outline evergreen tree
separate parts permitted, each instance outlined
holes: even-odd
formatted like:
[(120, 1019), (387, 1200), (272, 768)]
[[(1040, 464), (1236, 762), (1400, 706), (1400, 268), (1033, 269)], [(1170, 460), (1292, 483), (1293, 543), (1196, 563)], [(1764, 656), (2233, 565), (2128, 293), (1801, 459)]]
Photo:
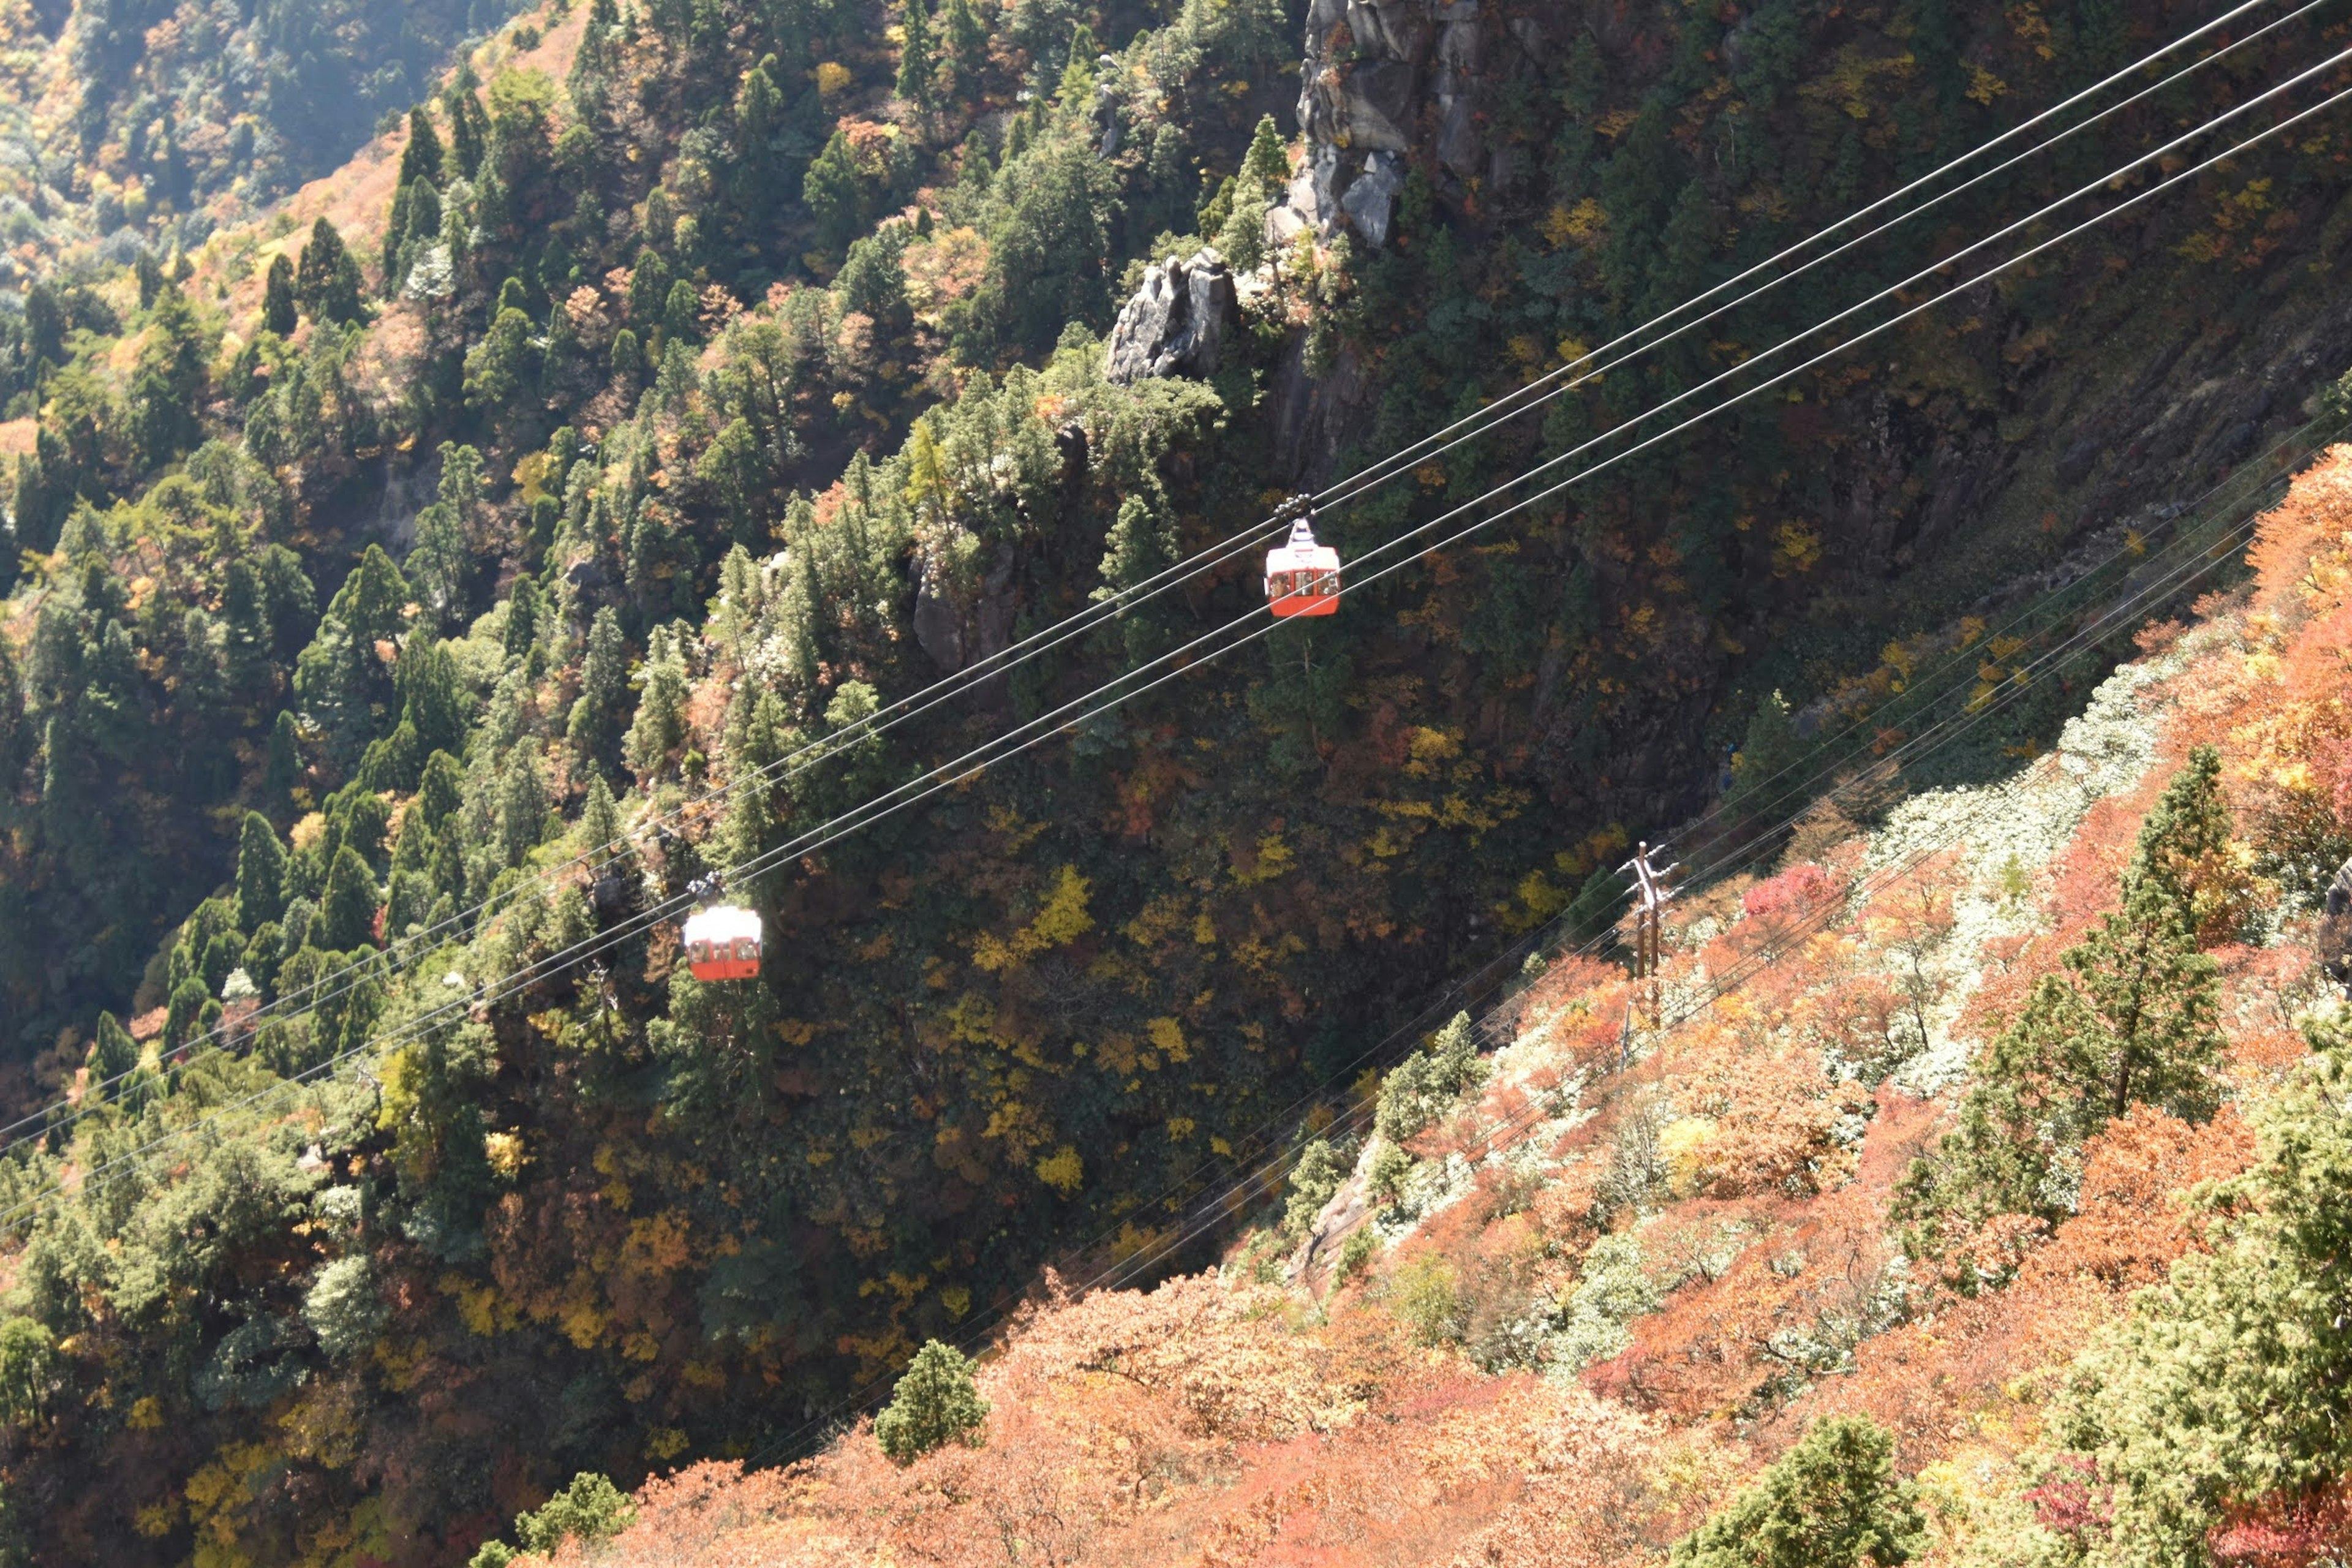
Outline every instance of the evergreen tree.
[(463, 390), (467, 407), (498, 423), (520, 412), (522, 389), (533, 380), (531, 359), (532, 323), (521, 309), (508, 307), (499, 310), (483, 340), (467, 352), (463, 365)]
[(951, 68), (954, 92), (962, 102), (970, 103), (978, 100), (987, 63), (988, 33), (970, 0), (948, 0), (943, 12), (945, 41)]
[(380, 545), (371, 544), (329, 605), (311, 641), (297, 660), (294, 686), (306, 710), (326, 731), (338, 755), (352, 756), (386, 725), (394, 691), (389, 666), (405, 627), (404, 608), (410, 597), (410, 586)]
[(625, 752), (633, 770), (648, 783), (667, 771), (669, 755), (685, 742), (687, 731), (685, 706), (689, 694), (688, 677), (677, 636), (667, 629), (656, 631), (644, 669), (644, 682), (637, 714), (625, 741)]
[(0, 1425), (26, 1429), (45, 1420), (62, 1377), (62, 1360), (56, 1351), (54, 1335), (48, 1326), (29, 1317), (11, 1316), (0, 1321)]
[(938, 68), (926, 0), (906, 0), (901, 56), (896, 88), (897, 95), (927, 116), (935, 103), (934, 83)]
[(267, 749), (263, 778), (264, 788), (273, 798), (282, 799), (291, 792), (302, 776), (297, 722), (291, 712), (281, 710), (274, 721)]
[(337, 849), (331, 864), (320, 913), (320, 931), (316, 940), (321, 945), (331, 950), (351, 950), (373, 945), (373, 921), (378, 906), (378, 888), (369, 866), (358, 850), (347, 843)]
[[(100, 1013), (89, 1062), (89, 1085), (94, 1091), (125, 1078), (140, 1065), (140, 1051), (137, 1043), (110, 1010)], [(122, 1090), (118, 1086), (110, 1094), (118, 1097)]]
[(460, 750), (475, 706), (456, 660), (446, 645), (425, 632), (414, 635), (395, 668), (395, 689), (401, 699), (404, 722), (413, 725), (420, 753)]
[(834, 254), (843, 254), (863, 224), (861, 189), (854, 155), (845, 134), (837, 128), (815, 160), (810, 165), (803, 181), (803, 198), (815, 221), (817, 239), (824, 249)]
[(187, 1045), (200, 1034), (202, 1015), (211, 997), (201, 978), (191, 973), (175, 984), (168, 998), (163, 1040), (164, 1051), (175, 1051)]
[(267, 818), (257, 812), (247, 812), (242, 824), (236, 875), (237, 928), (249, 934), (279, 919), (284, 910), (287, 862), (285, 848)]
[(463, 798), (464, 773), (455, 757), (447, 751), (436, 751), (426, 759), (412, 809), (418, 822), (429, 828), (436, 828), (460, 807)]
[(1973, 1225), (2000, 1213), (2061, 1218), (2072, 1207), (2084, 1142), (2136, 1103), (2150, 1104), (2185, 1121), (2210, 1118), (2219, 1102), (2214, 1073), (2227, 1044), (2218, 1024), (2218, 965), (2199, 950), (2187, 914), (2194, 900), (2167, 869), (2190, 861), (2217, 828), (2199, 803), (2213, 774), (2194, 760), (2166, 791), (2173, 808), (2149, 813), (2126, 880), (2124, 909), (2105, 916), (2062, 961), (2066, 973), (2045, 975), (1980, 1063), (1955, 1130), (1906, 1176), (1895, 1209), (1914, 1251), (1936, 1252), (1954, 1219)]
[(626, 652), (617, 616), (609, 605), (598, 611), (592, 624), (586, 651), (581, 666), (581, 689), (567, 722), (567, 737), (581, 764), (591, 767), (604, 765), (618, 737), (621, 706), (627, 693)]
[(1287, 150), (1272, 114), (1265, 114), (1258, 122), (1242, 164), (1241, 178), (1254, 184), (1262, 194), (1269, 195), (1281, 190), (1287, 184), (1290, 175)]
[(1727, 808), (1742, 816), (1775, 816), (1784, 804), (1798, 796), (1804, 782), (1798, 765), (1808, 752), (1807, 742), (1796, 732), (1790, 706), (1777, 689), (1759, 701), (1747, 729), (1745, 740), (1732, 760), (1732, 784), (1726, 797)]
[(1882, 1568), (1907, 1562), (1924, 1542), (1925, 1528), (1909, 1484), (1895, 1478), (1894, 1437), (1867, 1416), (1834, 1416), (1817, 1421), (1800, 1443), (1692, 1534), (1676, 1542), (1669, 1557), (1673, 1568)]
[(625, 385), (633, 385), (643, 374), (643, 355), (638, 336), (631, 328), (624, 327), (615, 331), (610, 350), (609, 367), (613, 378)]
[(265, 329), (282, 337), (291, 335), (299, 325), (293, 263), (281, 252), (272, 259), (266, 277), (262, 324)]
[(665, 301), (661, 321), (666, 348), (670, 345), (685, 345), (698, 341), (701, 336), (698, 317), (698, 298), (692, 284), (684, 278), (672, 283)]
[(194, 445), (201, 432), (197, 416), (206, 397), (210, 352), (194, 309), (176, 286), (166, 288), (157, 298), (131, 383), (131, 426), (141, 466), (152, 469), (172, 461)]
[(323, 216), (316, 219), (296, 271), (296, 296), (315, 319), (340, 323), (357, 321), (362, 318), (361, 296), (362, 281), (356, 260), (350, 255), (337, 228)]
[(876, 1418), (875, 1436), (883, 1451), (895, 1464), (905, 1466), (953, 1440), (977, 1447), (989, 1406), (978, 1394), (970, 1361), (950, 1346), (931, 1339), (921, 1348), (896, 1385), (890, 1405)]
[(660, 326), (667, 302), (672, 278), (669, 267), (659, 252), (648, 247), (641, 250), (632, 269), (627, 294), (627, 311), (630, 324), (648, 333)]
[(397, 188), (404, 189), (420, 179), (437, 186), (441, 183), (443, 161), (442, 144), (428, 110), (421, 104), (412, 108), (408, 119), (409, 140), (403, 151), (398, 168)]
[(2168, 905), (2205, 947), (2234, 939), (2247, 913), (2248, 881), (2233, 859), (2231, 815), (2221, 787), (2221, 761), (2215, 747), (2203, 744), (2194, 749), (2145, 818), (2125, 880), (2126, 903), (2143, 893)]

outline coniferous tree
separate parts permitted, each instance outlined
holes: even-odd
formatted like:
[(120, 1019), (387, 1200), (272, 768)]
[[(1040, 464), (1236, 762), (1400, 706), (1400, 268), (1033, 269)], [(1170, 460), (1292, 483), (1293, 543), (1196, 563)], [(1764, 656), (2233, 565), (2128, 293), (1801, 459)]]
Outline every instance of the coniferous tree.
[(443, 161), (442, 144), (431, 117), (422, 104), (412, 108), (408, 119), (409, 139), (403, 152), (398, 167), (397, 186), (404, 190), (420, 179), (437, 186), (441, 183)]
[(266, 277), (262, 322), (263, 328), (282, 337), (292, 335), (299, 323), (293, 264), (282, 252), (272, 259)]
[(205, 399), (210, 353), (194, 309), (175, 285), (159, 294), (133, 376), (131, 390), (131, 430), (142, 467), (152, 468), (168, 463), (194, 446), (201, 431), (197, 416)]
[(424, 765), (413, 808), (420, 823), (429, 828), (437, 828), (462, 805), (464, 775), (462, 767), (449, 752), (435, 751)]
[(317, 320), (340, 323), (360, 321), (362, 281), (356, 260), (351, 256), (335, 226), (323, 215), (316, 219), (297, 268), (295, 287), (298, 300)]
[(2204, 947), (2232, 940), (2247, 913), (2249, 883), (2233, 858), (2231, 815), (2221, 787), (2221, 756), (2211, 745), (2194, 748), (2144, 821), (2125, 880), (2127, 900), (2140, 891), (2170, 906)]
[(626, 653), (617, 616), (610, 605), (599, 610), (592, 623), (587, 647), (581, 667), (581, 689), (567, 722), (567, 737), (582, 764), (593, 767), (604, 764), (619, 734), (620, 710), (627, 691)]
[(2200, 802), (2214, 778), (2208, 766), (2193, 759), (2165, 792), (2172, 808), (2149, 813), (2125, 882), (2124, 908), (2106, 915), (2062, 960), (2066, 973), (2042, 976), (2016, 1019), (1988, 1050), (1961, 1109), (1959, 1123), (1931, 1157), (1916, 1163), (1898, 1193), (1895, 1212), (1915, 1251), (1937, 1252), (1954, 1221), (1973, 1225), (2001, 1213), (2055, 1220), (2072, 1208), (2084, 1142), (2135, 1104), (2150, 1104), (2185, 1121), (2210, 1118), (2219, 1100), (2214, 1073), (2226, 1044), (2218, 1023), (2218, 965), (2198, 949), (2189, 917), (2194, 897), (2172, 873), (2209, 847), (2218, 826)]
[[(126, 1076), (137, 1068), (141, 1058), (138, 1044), (110, 1010), (100, 1012), (89, 1062), (89, 1081), (93, 1091)], [(113, 1095), (121, 1093), (118, 1087)]]
[(320, 912), (319, 944), (332, 950), (351, 950), (373, 944), (378, 888), (367, 863), (358, 850), (347, 843), (336, 850), (329, 870)]
[(1909, 1484), (1895, 1477), (1894, 1437), (1867, 1416), (1832, 1416), (1817, 1421), (1800, 1443), (1692, 1534), (1676, 1542), (1670, 1556), (1671, 1568), (1886, 1568), (1907, 1562), (1924, 1542), (1925, 1528)]
[(667, 629), (656, 631), (644, 669), (644, 683), (638, 710), (624, 747), (631, 768), (648, 782), (665, 773), (670, 754), (684, 743), (687, 731), (685, 708), (689, 692), (688, 673), (677, 636)]
[(947, 0), (942, 15), (948, 58), (950, 64), (954, 93), (964, 103), (974, 102), (979, 96), (987, 63), (988, 33), (970, 0)]
[(978, 1394), (972, 1375), (972, 1363), (950, 1345), (928, 1340), (896, 1384), (891, 1402), (876, 1419), (875, 1436), (885, 1455), (902, 1467), (953, 1440), (979, 1447), (979, 1432), (990, 1408)]
[(299, 781), (302, 773), (297, 724), (292, 712), (281, 710), (274, 721), (267, 749), (263, 777), (264, 789), (274, 798), (281, 799), (288, 795)]
[(926, 0), (906, 0), (900, 64), (896, 87), (898, 96), (927, 116), (935, 104), (935, 80), (938, 66)]
[(265, 924), (278, 921), (284, 911), (287, 856), (283, 846), (268, 819), (257, 812), (247, 812), (241, 826), (236, 879), (237, 927), (250, 935)]
[(810, 165), (803, 182), (803, 198), (814, 219), (819, 245), (831, 253), (843, 254), (863, 223), (860, 184), (854, 155), (845, 133), (836, 129), (816, 159)]

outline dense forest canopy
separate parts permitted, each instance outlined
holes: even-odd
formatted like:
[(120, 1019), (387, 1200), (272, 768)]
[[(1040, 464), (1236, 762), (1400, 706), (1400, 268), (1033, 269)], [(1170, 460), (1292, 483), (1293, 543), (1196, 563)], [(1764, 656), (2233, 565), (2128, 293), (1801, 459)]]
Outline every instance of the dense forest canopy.
[[(1624, 847), (1710, 805), (1753, 835), (1793, 804), (1773, 779), (1856, 733), (1900, 745), (1922, 650), (1957, 648), (1999, 710), (1926, 776), (1982, 776), (2046, 745), (2133, 638), (2080, 605), (1988, 640), (1987, 605), (2080, 577), (2086, 551), (2147, 548), (2310, 448), (2352, 326), (2333, 289), (2352, 121), (2326, 115), (1501, 525), (1081, 724), (1058, 710), (1259, 604), (1246, 554), (885, 728), (877, 717), (1631, 328), (2207, 19), (2203, 8), (2091, 1), (1291, 7), (1263, 0), (553, 0), (541, 6), (89, 2), (16, 16), (18, 308), (0, 312), (9, 486), (0, 601), (0, 1102), (5, 1488), (10, 1539), (45, 1559), (461, 1562), (526, 1509), (607, 1507), (566, 1480), (756, 1453), (1013, 1304), (1057, 1256), (1160, 1257), (1200, 1198), (1318, 1100), (1327, 1115), (1441, 984), (1529, 931), (1610, 926)], [(1598, 437), (2345, 47), (2326, 5), (1855, 252), (1318, 517), (1349, 560)], [(2218, 929), (2149, 863), (2063, 995), (2037, 996), (1898, 1215), (1929, 1252), (1990, 1216), (2044, 1214), (2050, 1173), (1998, 1157), (2051, 1091), (2023, 1063), (2151, 963), (2187, 990), (2133, 1090), (2137, 1034), (2079, 1063), (2067, 1159), (2131, 1103), (2205, 1119), (2216, 1045), (2198, 945)], [(704, 877), (751, 862), (768, 954), (756, 984), (696, 983), (664, 911)], [(2308, 901), (2346, 846), (2324, 827), (2268, 874)], [(946, 764), (952, 785), (836, 840), (827, 824)], [(1047, 741), (981, 774), (950, 760), (1042, 716)], [(1150, 300), (1175, 277), (1192, 336), (1137, 345)], [(964, 1431), (962, 1373), (932, 1356), (924, 1377)]]

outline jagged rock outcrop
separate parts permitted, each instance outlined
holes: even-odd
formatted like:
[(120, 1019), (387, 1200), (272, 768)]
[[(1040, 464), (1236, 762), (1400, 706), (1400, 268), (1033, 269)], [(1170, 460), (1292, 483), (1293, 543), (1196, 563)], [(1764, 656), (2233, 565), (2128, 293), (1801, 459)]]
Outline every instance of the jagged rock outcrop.
[(1204, 247), (1187, 259), (1171, 258), (1148, 268), (1137, 293), (1124, 305), (1113, 328), (1108, 348), (1107, 379), (1123, 384), (1148, 377), (1177, 374), (1204, 376), (1217, 370), (1223, 334), (1236, 310), (1236, 293), (1232, 273), (1214, 248)]
[[(1307, 151), (1282, 205), (1269, 214), (1269, 235), (1281, 242), (1309, 227), (1327, 237), (1344, 226), (1374, 248), (1386, 244), (1395, 200), (1402, 186), (1406, 156), (1423, 136), (1439, 171), (1465, 184), (1486, 172), (1485, 139), (1479, 131), (1476, 86), (1485, 40), (1477, 0), (1314, 0), (1308, 17), (1298, 115)], [(1521, 50), (1539, 58), (1544, 39), (1530, 22), (1512, 34)]]

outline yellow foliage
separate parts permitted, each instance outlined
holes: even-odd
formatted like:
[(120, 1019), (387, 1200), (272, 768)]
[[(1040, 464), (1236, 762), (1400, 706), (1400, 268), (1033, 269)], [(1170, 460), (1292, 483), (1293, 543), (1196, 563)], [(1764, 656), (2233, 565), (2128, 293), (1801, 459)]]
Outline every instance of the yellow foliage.
[(1189, 1062), (1191, 1052), (1178, 1021), (1174, 1017), (1161, 1016), (1149, 1020), (1147, 1031), (1154, 1047), (1162, 1052), (1173, 1062), (1180, 1064)]
[(163, 1420), (160, 1404), (153, 1396), (143, 1396), (135, 1402), (126, 1415), (126, 1426), (131, 1430), (152, 1430), (163, 1426)]
[(815, 73), (816, 84), (821, 97), (829, 99), (838, 94), (850, 86), (854, 79), (853, 74), (845, 65), (831, 61), (824, 61), (817, 66)]
[(682, 1430), (675, 1427), (657, 1427), (649, 1432), (645, 1448), (647, 1457), (656, 1461), (668, 1460), (688, 1447), (688, 1441)]
[(1053, 947), (1066, 944), (1093, 929), (1095, 923), (1087, 908), (1091, 884), (1070, 865), (1065, 865), (1057, 874), (1055, 883), (1036, 917), (1007, 943), (984, 933), (974, 942), (973, 963), (982, 969), (994, 972), (1031, 959)]
[(134, 1516), (134, 1527), (142, 1536), (154, 1540), (168, 1535), (176, 1526), (179, 1511), (176, 1506), (167, 1503), (159, 1503), (139, 1508)]
[(529, 1158), (520, 1134), (512, 1132), (491, 1132), (484, 1136), (484, 1154), (491, 1168), (504, 1177), (511, 1179), (518, 1174)]
[(1285, 844), (1279, 833), (1270, 832), (1262, 836), (1256, 844), (1251, 867), (1245, 870), (1237, 865), (1233, 873), (1234, 879), (1243, 885), (1255, 885), (1278, 879), (1296, 865), (1295, 853)]
[(1083, 1161), (1073, 1145), (1065, 1143), (1051, 1154), (1041, 1158), (1035, 1163), (1034, 1171), (1042, 1182), (1066, 1196), (1076, 1193), (1083, 1183)]
[(1171, 1142), (1181, 1142), (1189, 1139), (1196, 1129), (1196, 1123), (1192, 1118), (1176, 1117), (1169, 1120), (1166, 1126)]
[(940, 1292), (940, 1300), (953, 1320), (961, 1320), (969, 1312), (971, 1305), (971, 1292), (967, 1288), (958, 1285), (945, 1288)]

